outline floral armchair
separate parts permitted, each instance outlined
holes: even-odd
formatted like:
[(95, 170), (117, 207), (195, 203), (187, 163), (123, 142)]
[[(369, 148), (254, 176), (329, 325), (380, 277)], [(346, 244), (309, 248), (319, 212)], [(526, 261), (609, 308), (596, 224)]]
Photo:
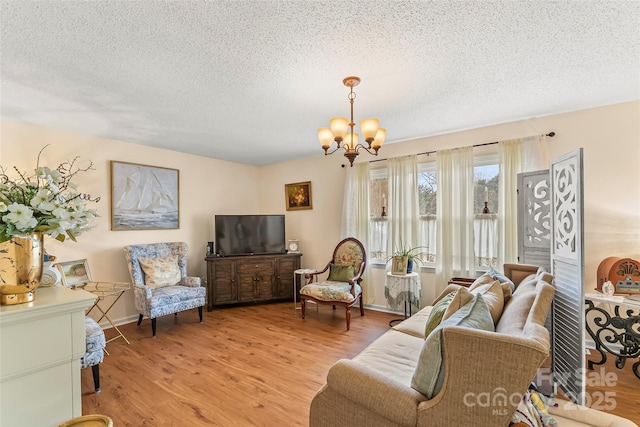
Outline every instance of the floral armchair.
[[(366, 265), (366, 252), (361, 242), (354, 238), (350, 237), (339, 242), (334, 251), (332, 258), (323, 270), (315, 271), (304, 275), (309, 282), (299, 290), (302, 308), (302, 316), (304, 320), (306, 313), (306, 301), (310, 300), (320, 304), (331, 304), (335, 310), (336, 305), (345, 307), (345, 313), (347, 329), (350, 330), (351, 307), (359, 302), (361, 316), (364, 316), (361, 281)], [(318, 281), (318, 276), (328, 271), (330, 271), (325, 281)]]
[(202, 308), (205, 303), (206, 289), (201, 286), (200, 277), (187, 277), (187, 258), (188, 248), (186, 243), (182, 242), (171, 242), (125, 246), (124, 250), (129, 270), (133, 283), (136, 309), (139, 313), (138, 327), (144, 316), (150, 317), (151, 321), (153, 338), (156, 336), (156, 318), (162, 316), (198, 307), (199, 321), (202, 322)]

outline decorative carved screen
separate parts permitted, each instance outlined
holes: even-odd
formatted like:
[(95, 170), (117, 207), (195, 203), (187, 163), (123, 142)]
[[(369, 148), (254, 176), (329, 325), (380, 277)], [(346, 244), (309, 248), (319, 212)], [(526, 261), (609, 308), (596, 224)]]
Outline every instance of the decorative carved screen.
[(552, 161), (550, 170), (551, 182), (551, 227), (552, 231), (551, 250), (551, 267), (556, 291), (552, 308), (553, 318), (552, 345), (552, 366), (554, 381), (576, 404), (585, 405), (585, 360), (584, 343), (585, 321), (584, 286), (583, 214), (583, 203), (582, 148)]
[(546, 271), (550, 271), (551, 222), (550, 186), (549, 180), (549, 170), (538, 171), (518, 174), (518, 263), (536, 265), (544, 267)]

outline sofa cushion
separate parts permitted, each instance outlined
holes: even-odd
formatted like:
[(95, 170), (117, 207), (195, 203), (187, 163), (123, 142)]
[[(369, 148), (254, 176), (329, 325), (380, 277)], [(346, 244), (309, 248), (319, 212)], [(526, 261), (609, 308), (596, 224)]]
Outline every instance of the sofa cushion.
[(489, 308), (495, 326), (497, 324), (502, 314), (504, 306), (504, 294), (503, 289), (499, 281), (495, 280), (490, 284), (486, 284), (478, 286), (473, 289), (469, 289), (471, 294), (479, 294), (483, 296), (484, 301)]
[(445, 320), (450, 317), (461, 308), (470, 302), (473, 298), (473, 294), (469, 292), (466, 288), (460, 288), (455, 294), (453, 299), (447, 308), (441, 320)]
[(450, 304), (455, 297), (458, 292), (454, 291), (443, 298), (434, 305), (426, 322), (424, 336), (428, 337), (431, 332), (440, 324), (446, 311), (447, 311)]
[[(360, 353), (352, 359), (353, 360), (384, 376), (406, 385), (408, 387), (411, 381), (424, 339), (395, 330), (391, 329), (377, 339)], [(424, 325), (422, 329), (424, 332)]]
[(420, 310), (415, 314), (399, 323), (393, 326), (392, 329), (424, 340), (425, 336), (425, 325), (433, 307), (431, 306), (426, 306)]
[(478, 294), (469, 303), (441, 323), (427, 338), (424, 342), (411, 381), (411, 387), (422, 393), (429, 399), (438, 394), (443, 384), (446, 370), (442, 351), (443, 347), (442, 340), (442, 329), (451, 326), (458, 326), (491, 331), (495, 329), (488, 306), (484, 301), (482, 295)]
[(148, 258), (138, 258), (139, 263), (144, 273), (144, 281), (147, 286), (153, 289), (175, 285), (179, 283), (181, 279), (181, 273), (178, 264), (177, 256), (166, 256), (168, 257)]
[(491, 267), (487, 274), (494, 279), (500, 281), (501, 283), (505, 283), (509, 284), (510, 290), (512, 293), (515, 289), (515, 285), (513, 281), (507, 277), (507, 276)]
[(504, 300), (504, 304), (511, 298), (513, 291), (512, 287), (513, 283), (509, 281), (504, 282), (500, 279), (494, 278), (490, 275), (490, 272), (486, 272), (475, 280), (469, 287), (469, 292), (481, 286), (492, 284), (497, 280), (499, 281), (503, 292)]
[(466, 287), (458, 284), (454, 284), (450, 283), (445, 288), (440, 294), (432, 303), (431, 305), (434, 305), (443, 298), (450, 293), (456, 291), (461, 288), (463, 288), (467, 289)]

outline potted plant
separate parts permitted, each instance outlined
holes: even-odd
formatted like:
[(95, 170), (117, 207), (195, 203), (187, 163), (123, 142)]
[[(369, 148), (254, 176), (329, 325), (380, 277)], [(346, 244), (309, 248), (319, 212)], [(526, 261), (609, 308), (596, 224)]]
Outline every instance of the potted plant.
[(420, 250), (427, 248), (423, 246), (411, 247), (401, 242), (400, 246), (396, 248), (392, 255), (387, 259), (387, 263), (397, 256), (403, 257), (407, 257), (407, 274), (412, 272), (414, 262), (418, 263), (422, 262), (421, 256), (424, 252)]

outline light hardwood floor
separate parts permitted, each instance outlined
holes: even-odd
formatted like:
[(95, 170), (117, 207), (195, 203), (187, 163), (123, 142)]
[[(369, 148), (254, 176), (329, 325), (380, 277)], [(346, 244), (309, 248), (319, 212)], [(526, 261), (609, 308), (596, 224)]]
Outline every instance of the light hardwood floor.
[[(328, 306), (308, 309), (307, 319), (301, 319), (299, 310), (294, 312), (293, 302), (217, 309), (204, 314), (204, 323), (198, 323), (197, 310), (180, 313), (178, 317), (166, 316), (158, 319), (158, 336), (153, 340), (149, 320), (145, 319), (139, 328), (133, 323), (120, 327), (131, 345), (119, 339), (108, 344), (109, 354), (100, 368), (102, 393), (94, 394), (90, 368), (82, 370), (83, 414), (105, 414), (113, 419), (115, 427), (138, 426), (307, 426), (310, 401), (322, 384), (331, 365), (341, 358), (351, 358), (390, 328), (387, 323), (398, 315), (365, 310), (365, 316), (360, 318), (358, 310), (352, 312), (351, 331), (345, 331), (344, 309), (334, 311)], [(635, 378), (628, 365), (622, 372), (617, 370), (618, 384), (614, 389), (618, 404), (612, 412), (623, 414), (639, 423), (640, 417), (636, 404), (640, 389), (640, 380)], [(114, 332), (107, 329), (108, 338)]]

